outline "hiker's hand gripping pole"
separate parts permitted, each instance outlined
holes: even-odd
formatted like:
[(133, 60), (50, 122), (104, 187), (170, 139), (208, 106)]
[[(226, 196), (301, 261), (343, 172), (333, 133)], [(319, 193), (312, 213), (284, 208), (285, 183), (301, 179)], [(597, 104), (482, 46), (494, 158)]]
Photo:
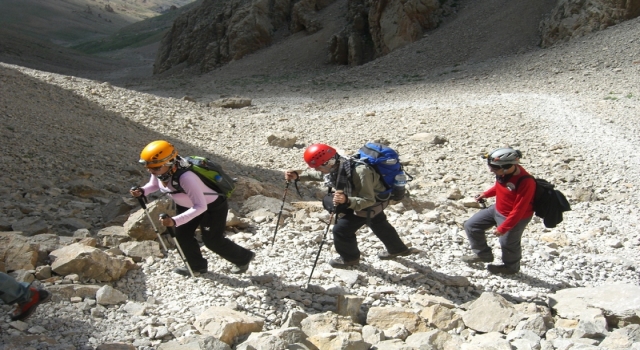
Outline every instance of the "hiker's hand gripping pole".
[(141, 195), (136, 197), (140, 205), (143, 209), (155, 232), (160, 242), (160, 243), (166, 252), (168, 252), (168, 250), (155, 224), (150, 215), (146, 205), (147, 201), (147, 197), (144, 194), (139, 186), (133, 186), (130, 191), (132, 192), (135, 191), (139, 191), (143, 193)]
[[(333, 219), (336, 213), (337, 206), (334, 205), (333, 209), (330, 214), (329, 220), (321, 241), (314, 263), (305, 288), (308, 288), (310, 282), (314, 271), (318, 261), (323, 246), (326, 240), (326, 237), (330, 227)], [(340, 162), (337, 162), (338, 173), (336, 177), (336, 181), (335, 183), (338, 187), (340, 183), (341, 166)], [(343, 190), (336, 190), (336, 193), (343, 193)]]
[[(334, 209), (330, 214), (329, 220), (322, 238), (312, 269), (307, 281), (306, 288), (308, 288), (310, 282), (314, 271), (318, 261), (323, 246), (326, 240), (326, 237), (330, 227), (336, 211), (336, 206), (334, 206)], [(342, 192), (341, 190), (337, 190), (336, 193)]]
[[(175, 230), (176, 229), (172, 226), (166, 226), (166, 228), (172, 238), (173, 238), (180, 255), (183, 261), (187, 267), (192, 277), (195, 278), (195, 276), (186, 258), (176, 237)], [(169, 218), (170, 217), (167, 213), (163, 213), (159, 215), (161, 219)]]
[(287, 179), (282, 201), (281, 207), (278, 215), (275, 229), (271, 244), (273, 247), (276, 237), (276, 236), (278, 229), (284, 205), (290, 182)]

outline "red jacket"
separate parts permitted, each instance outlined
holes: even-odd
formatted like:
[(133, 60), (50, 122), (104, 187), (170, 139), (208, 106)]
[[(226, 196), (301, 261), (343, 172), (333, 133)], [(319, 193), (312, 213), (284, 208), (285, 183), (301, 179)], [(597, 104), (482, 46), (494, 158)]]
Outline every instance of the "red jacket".
[(521, 166), (517, 165), (520, 170), (519, 175), (514, 175), (505, 183), (496, 182), (494, 186), (484, 192), (484, 197), (496, 197), (496, 202), (495, 207), (498, 212), (506, 217), (505, 221), (497, 227), (497, 231), (501, 233), (505, 233), (512, 229), (520, 220), (533, 216), (533, 201), (535, 193), (536, 184), (533, 178), (523, 179), (516, 190), (515, 186), (521, 177), (530, 174)]

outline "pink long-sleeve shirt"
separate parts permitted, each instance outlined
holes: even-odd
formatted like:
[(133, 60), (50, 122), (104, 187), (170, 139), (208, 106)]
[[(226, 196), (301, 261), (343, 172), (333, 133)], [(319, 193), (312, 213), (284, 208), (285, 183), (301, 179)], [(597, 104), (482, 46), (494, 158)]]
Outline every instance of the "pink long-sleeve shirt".
[(142, 187), (145, 194), (150, 194), (159, 190), (163, 193), (167, 193), (177, 205), (188, 208), (186, 211), (172, 218), (177, 226), (183, 225), (203, 213), (207, 210), (207, 205), (211, 203), (217, 199), (219, 195), (214, 191), (205, 185), (197, 175), (190, 171), (186, 171), (179, 177), (180, 185), (185, 192), (183, 193), (170, 193), (177, 190), (169, 183), (165, 186), (156, 176), (152, 175), (148, 183)]

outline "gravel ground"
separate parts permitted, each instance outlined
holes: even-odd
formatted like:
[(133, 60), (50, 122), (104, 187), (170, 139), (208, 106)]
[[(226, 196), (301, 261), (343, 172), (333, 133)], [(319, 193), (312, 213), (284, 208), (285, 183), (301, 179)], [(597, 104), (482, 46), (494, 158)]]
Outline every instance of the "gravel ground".
[[(636, 19), (543, 51), (527, 41), (495, 47), (478, 43), (479, 50), (471, 50), (468, 41), (442, 40), (456, 22), (452, 20), (419, 42), (366, 65), (351, 69), (321, 65), (317, 70), (288, 67), (286, 62), (260, 73), (259, 53), (206, 75), (195, 76), (187, 69), (151, 79), (114, 72), (102, 79), (90, 80), (8, 65), (0, 65), (0, 114), (4, 122), (0, 132), (0, 156), (3, 161), (1, 219), (10, 223), (25, 216), (76, 217), (91, 223), (93, 231), (100, 229), (98, 202), (92, 211), (77, 212), (69, 209), (69, 197), (52, 195), (57, 187), (64, 193), (69, 182), (86, 177), (107, 192), (103, 197), (125, 195), (130, 185), (146, 180), (135, 164), (139, 151), (150, 141), (163, 138), (173, 141), (182, 153), (209, 154), (222, 162), (235, 176), (249, 177), (275, 189), (283, 190), (282, 170), (303, 167), (302, 150), (311, 143), (326, 142), (352, 154), (367, 140), (385, 139), (399, 151), (408, 171), (417, 178), (410, 185), (411, 198), (387, 211), (405, 241), (422, 250), (422, 254), (390, 263), (374, 256), (382, 246), (367, 228), (360, 230), (360, 247), (365, 257), (355, 284), (346, 284), (347, 277), (325, 264), (333, 253), (326, 245), (312, 282), (325, 287), (338, 286), (352, 294), (366, 296), (364, 307), (387, 305), (408, 306), (411, 293), (424, 292), (444, 296), (458, 303), (469, 301), (485, 290), (499, 292), (513, 300), (544, 301), (547, 294), (566, 287), (601, 285), (620, 282), (638, 285), (640, 263), (638, 226), (640, 173), (638, 117), (640, 110), (640, 19)], [(103, 310), (103, 317), (95, 318), (76, 304), (60, 301), (41, 308), (30, 323), (45, 328), (38, 333), (82, 349), (111, 341), (133, 341), (141, 350), (158, 343), (144, 331), (147, 324), (187, 324), (209, 305), (234, 305), (245, 312), (267, 318), (265, 329), (277, 328), (288, 310), (298, 307), (314, 313), (333, 307), (331, 297), (303, 291), (327, 217), (319, 213), (300, 223), (289, 218), (279, 231), (275, 248), (268, 247), (275, 223), (259, 222), (231, 237), (258, 254), (247, 275), (228, 276), (229, 264), (206, 252), (213, 271), (192, 281), (168, 273), (180, 260), (175, 256), (141, 263), (142, 268), (113, 284), (135, 301), (153, 300), (145, 316), (128, 317), (117, 306)], [(511, 145), (524, 152), (523, 166), (531, 173), (555, 183), (570, 198), (573, 209), (556, 229), (547, 229), (535, 218), (525, 233), (522, 271), (513, 277), (494, 276), (461, 263), (458, 257), (469, 252), (461, 224), (477, 210), (462, 205), (493, 181), (479, 155), (502, 145)], [(252, 98), (253, 106), (237, 110), (208, 107), (207, 103), (221, 96), (236, 95)], [(265, 138), (276, 131), (297, 136), (296, 146), (289, 149), (269, 146)], [(417, 133), (433, 133), (449, 140), (439, 146), (411, 139)], [(318, 189), (313, 184), (302, 186), (304, 200), (311, 200)], [(447, 281), (459, 275), (468, 279), (470, 286), (456, 286)], [(292, 48), (283, 43), (268, 49), (287, 53)], [(453, 191), (460, 191), (461, 200), (447, 199)], [(0, 330), (13, 334), (7, 323), (0, 322)], [(197, 99), (195, 103), (180, 99), (186, 94)], [(499, 256), (499, 247), (494, 239), (494, 255)], [(290, 192), (289, 201), (301, 200)], [(517, 8), (527, 14), (534, 10)]]

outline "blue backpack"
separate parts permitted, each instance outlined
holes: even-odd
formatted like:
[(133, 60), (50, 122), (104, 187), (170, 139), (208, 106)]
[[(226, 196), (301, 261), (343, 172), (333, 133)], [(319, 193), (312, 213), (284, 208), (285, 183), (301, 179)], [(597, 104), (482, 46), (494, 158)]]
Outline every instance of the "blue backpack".
[(380, 143), (369, 142), (360, 148), (357, 154), (353, 157), (358, 161), (370, 165), (378, 173), (386, 189), (385, 191), (378, 194), (378, 198), (388, 198), (399, 202), (404, 196), (404, 188), (400, 191), (394, 191), (394, 184), (396, 175), (403, 174), (408, 178), (407, 181), (411, 181), (413, 179), (410, 175), (405, 173), (400, 162), (398, 153), (390, 147)]

